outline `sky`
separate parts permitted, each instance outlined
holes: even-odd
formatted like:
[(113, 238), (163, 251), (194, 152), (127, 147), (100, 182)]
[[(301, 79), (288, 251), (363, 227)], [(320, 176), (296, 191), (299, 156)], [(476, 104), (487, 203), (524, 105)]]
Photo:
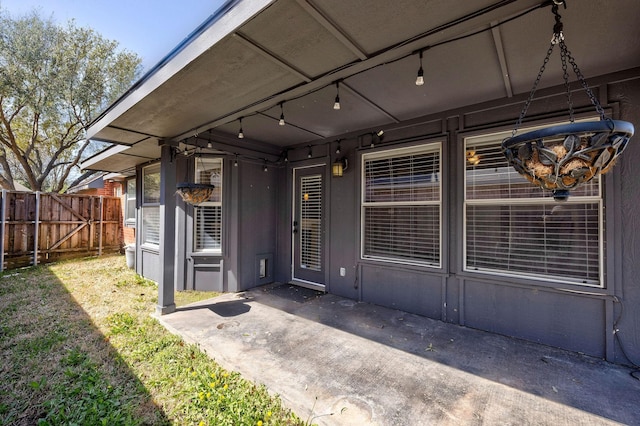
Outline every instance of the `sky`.
[(0, 0), (0, 7), (15, 18), (29, 13), (34, 10), (38, 11), (43, 18), (51, 18), (56, 22), (64, 26), (69, 20), (74, 19), (77, 27), (88, 27), (93, 29), (105, 38), (117, 41), (120, 48), (136, 53), (142, 58), (142, 63), (145, 73), (159, 62), (195, 29), (219, 8), (225, 0)]

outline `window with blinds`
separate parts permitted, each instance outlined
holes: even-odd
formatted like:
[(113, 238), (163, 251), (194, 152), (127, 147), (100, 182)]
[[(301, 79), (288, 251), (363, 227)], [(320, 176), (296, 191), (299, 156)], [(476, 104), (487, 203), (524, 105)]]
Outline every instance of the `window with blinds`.
[(501, 150), (501, 142), (511, 133), (502, 133), (466, 138), (465, 142), (464, 263), (465, 270), (601, 287), (603, 282), (602, 265), (603, 244), (602, 239), (602, 200), (598, 177), (572, 192), (567, 202), (559, 203), (552, 198), (552, 194), (533, 185), (515, 171), (507, 162)]
[(159, 246), (160, 242), (160, 210), (159, 206), (142, 206), (143, 234), (143, 243)]
[(193, 236), (193, 250), (199, 252), (206, 252), (221, 253), (222, 247), (222, 159), (218, 158), (197, 158), (195, 164), (195, 182), (214, 185), (214, 191), (208, 200), (194, 207)]
[(300, 183), (300, 239), (300, 267), (315, 271), (322, 271), (322, 176), (318, 175), (302, 177)]
[(158, 163), (146, 167), (142, 169), (142, 197), (143, 201), (141, 210), (142, 220), (142, 243), (151, 245), (158, 246), (160, 242), (160, 164)]
[(126, 180), (125, 208), (125, 224), (128, 226), (135, 226), (136, 200), (136, 182), (135, 178)]
[(362, 194), (362, 258), (437, 267), (441, 266), (441, 172), (440, 167), (441, 143), (389, 150), (363, 155), (362, 160), (363, 185)]

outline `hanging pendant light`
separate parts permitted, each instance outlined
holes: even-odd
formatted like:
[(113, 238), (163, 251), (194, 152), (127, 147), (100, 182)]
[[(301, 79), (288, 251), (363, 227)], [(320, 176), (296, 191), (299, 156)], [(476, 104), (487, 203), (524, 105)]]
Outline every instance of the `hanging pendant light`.
[(239, 139), (243, 139), (244, 138), (244, 134), (242, 125), (242, 121), (243, 117), (240, 117), (239, 120), (240, 127), (239, 128), (238, 137)]
[(280, 102), (281, 116), (280, 114), (279, 125), (281, 126), (285, 126), (286, 123), (285, 122), (283, 107), (283, 103), (285, 102)]
[(424, 73), (422, 64), (423, 56), (423, 52), (424, 51), (420, 50), (419, 55), (420, 66), (417, 75), (415, 83), (418, 87), (424, 85)]
[[(546, 190), (551, 190), (556, 201), (566, 201), (569, 195), (569, 191), (601, 174), (608, 172), (615, 163), (617, 158), (624, 150), (634, 132), (634, 126), (628, 122), (608, 118), (599, 102), (589, 87), (565, 43), (562, 20), (557, 7), (565, 1), (554, 0), (552, 11), (555, 17), (555, 23), (550, 47), (528, 98), (521, 112), (511, 136), (502, 142), (502, 151), (514, 169), (532, 183)], [(569, 112), (569, 124), (557, 125), (518, 135), (516, 133), (526, 114), (555, 45), (560, 45), (560, 53)], [(567, 62), (569, 63), (600, 117), (600, 121), (583, 122), (575, 123), (567, 70)]]

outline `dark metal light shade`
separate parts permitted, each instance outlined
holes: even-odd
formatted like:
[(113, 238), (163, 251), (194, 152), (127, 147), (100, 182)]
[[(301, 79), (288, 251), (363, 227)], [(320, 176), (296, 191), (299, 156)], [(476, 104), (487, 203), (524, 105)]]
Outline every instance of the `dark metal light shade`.
[(606, 119), (601, 121), (574, 123), (548, 127), (508, 138), (502, 142), (502, 149), (509, 163), (522, 175), (532, 183), (546, 190), (553, 190), (555, 200), (567, 200), (570, 190), (600, 174), (607, 173), (615, 163), (617, 158), (623, 151), (634, 132), (634, 127), (630, 122)]
[(213, 193), (215, 186), (210, 184), (190, 183), (179, 183), (175, 186), (177, 187), (177, 192), (186, 203), (195, 205), (206, 201), (210, 198)]

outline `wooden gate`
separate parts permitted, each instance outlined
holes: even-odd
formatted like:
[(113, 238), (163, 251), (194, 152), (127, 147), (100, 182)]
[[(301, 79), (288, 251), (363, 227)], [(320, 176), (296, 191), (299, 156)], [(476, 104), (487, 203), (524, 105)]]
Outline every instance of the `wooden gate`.
[(87, 195), (65, 195), (53, 193), (29, 193), (3, 190), (1, 195), (0, 252), (0, 270), (11, 269), (19, 267), (96, 254), (100, 255), (105, 251), (115, 252), (121, 250), (122, 240), (122, 212), (119, 198)]

